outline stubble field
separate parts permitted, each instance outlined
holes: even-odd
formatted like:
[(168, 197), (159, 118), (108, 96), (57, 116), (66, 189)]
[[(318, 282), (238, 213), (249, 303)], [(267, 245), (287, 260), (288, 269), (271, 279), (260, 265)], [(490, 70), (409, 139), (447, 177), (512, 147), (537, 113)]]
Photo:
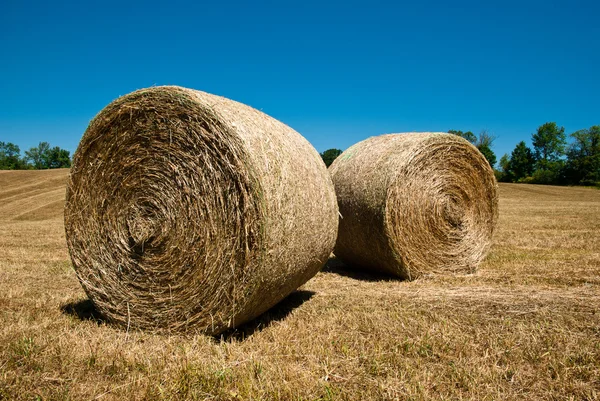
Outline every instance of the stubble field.
[(332, 259), (321, 273), (269, 312), (239, 330), (217, 338), (200, 335), (158, 335), (115, 328), (97, 318), (71, 267), (65, 242), (62, 216), (67, 170), (0, 172), (0, 400), (84, 400), (89, 399), (166, 400), (210, 399), (219, 400), (375, 400), (379, 399), (552, 400), (600, 400), (600, 190), (500, 183), (500, 220), (490, 255), (475, 275), (427, 277), (411, 282), (349, 271)]

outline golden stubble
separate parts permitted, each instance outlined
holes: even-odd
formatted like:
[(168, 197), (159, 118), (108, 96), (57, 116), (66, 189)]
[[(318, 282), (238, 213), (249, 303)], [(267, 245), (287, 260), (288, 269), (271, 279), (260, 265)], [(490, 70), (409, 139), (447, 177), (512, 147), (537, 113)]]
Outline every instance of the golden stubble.
[(340, 262), (332, 259), (324, 270), (279, 305), (237, 331), (217, 338), (200, 335), (162, 335), (121, 329), (97, 320), (69, 263), (62, 220), (62, 205), (53, 204), (63, 199), (68, 170), (22, 172), (0, 172), (0, 393), (0, 399), (14, 400), (121, 399), (305, 400), (428, 399), (503, 400), (599, 399), (600, 393), (600, 191), (592, 189), (499, 184), (500, 215), (490, 254), (475, 275), (427, 275), (412, 282), (361, 272), (348, 271)]

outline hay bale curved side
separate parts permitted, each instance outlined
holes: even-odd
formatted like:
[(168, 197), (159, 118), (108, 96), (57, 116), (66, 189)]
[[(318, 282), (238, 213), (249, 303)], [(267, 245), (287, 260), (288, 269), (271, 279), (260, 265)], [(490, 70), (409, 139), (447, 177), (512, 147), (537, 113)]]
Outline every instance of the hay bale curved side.
[(111, 103), (94, 118), (84, 135), (75, 154), (67, 188), (65, 211), (66, 238), (74, 268), (84, 289), (99, 311), (110, 321), (135, 328), (180, 331), (191, 329), (210, 334), (216, 334), (254, 318), (275, 304), (316, 274), (326, 261), (335, 243), (338, 221), (337, 205), (331, 179), (317, 152), (300, 134), (278, 121), (250, 107), (218, 96), (179, 87), (155, 87), (134, 92)]
[(367, 139), (354, 145), (341, 154), (329, 168), (335, 187), (341, 216), (338, 237), (334, 253), (347, 264), (392, 274), (410, 279), (429, 273), (472, 272), (487, 254), (498, 216), (497, 184), (492, 170), (485, 158), (473, 145), (458, 136), (442, 133), (408, 133), (383, 135)]

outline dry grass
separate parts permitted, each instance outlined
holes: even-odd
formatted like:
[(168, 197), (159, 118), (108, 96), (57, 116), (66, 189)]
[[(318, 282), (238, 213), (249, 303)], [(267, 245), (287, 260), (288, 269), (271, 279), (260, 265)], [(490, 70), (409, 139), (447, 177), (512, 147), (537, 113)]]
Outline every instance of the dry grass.
[(70, 265), (66, 249), (60, 203), (63, 197), (67, 171), (0, 172), (0, 379), (0, 399), (32, 400), (197, 399), (365, 400), (370, 399), (570, 400), (600, 399), (600, 190), (500, 184), (500, 222), (489, 257), (475, 275), (430, 277), (409, 282), (344, 270), (335, 262), (268, 313), (237, 331), (221, 338), (201, 336), (168, 336), (121, 330), (97, 321)]

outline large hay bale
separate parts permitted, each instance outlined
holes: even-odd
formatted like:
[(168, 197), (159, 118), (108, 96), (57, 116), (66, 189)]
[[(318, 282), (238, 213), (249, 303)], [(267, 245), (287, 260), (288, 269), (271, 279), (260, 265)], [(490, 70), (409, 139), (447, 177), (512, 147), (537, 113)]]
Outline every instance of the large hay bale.
[(278, 302), (317, 273), (332, 251), (337, 233), (338, 213), (333, 185), (326, 169), (316, 150), (299, 134), (284, 124), (250, 107), (224, 98), (193, 90), (171, 86), (139, 90), (113, 101), (92, 120), (75, 153), (68, 184), (65, 211), (66, 237), (74, 268), (84, 289), (101, 314), (109, 320), (127, 327), (175, 331), (191, 329), (210, 334), (216, 334), (254, 318)]
[(388, 273), (410, 279), (429, 273), (450, 272), (473, 272), (487, 253), (498, 215), (497, 184), (492, 170), (485, 158), (473, 145), (458, 136), (441, 133), (409, 133), (376, 136), (355, 144), (339, 156), (330, 167), (341, 216), (335, 255), (348, 264)]

